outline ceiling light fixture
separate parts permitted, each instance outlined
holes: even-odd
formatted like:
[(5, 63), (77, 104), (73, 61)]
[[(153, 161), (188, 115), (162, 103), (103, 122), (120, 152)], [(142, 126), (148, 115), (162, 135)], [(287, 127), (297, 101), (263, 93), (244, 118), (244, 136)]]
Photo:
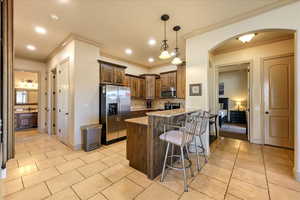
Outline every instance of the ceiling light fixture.
[(57, 16), (58, 15), (52, 14), (50, 15), (51, 19), (55, 20), (59, 20), (59, 17)]
[(256, 33), (253, 33), (249, 34), (243, 35), (237, 38), (239, 40), (243, 43), (247, 43), (251, 41), (257, 34)]
[(178, 65), (182, 63), (182, 61), (179, 56), (178, 40), (178, 32), (181, 28), (181, 27), (177, 25), (178, 26), (173, 27), (173, 29), (176, 33), (176, 42), (175, 53), (175, 57), (172, 61), (171, 63), (175, 65)]
[(154, 39), (150, 39), (148, 42), (149, 45), (152, 46), (156, 45), (156, 40)]
[(36, 47), (32, 45), (27, 45), (26, 48), (31, 51), (35, 51), (36, 49)]
[(40, 34), (46, 34), (47, 32), (45, 28), (38, 26), (36, 26), (35, 29), (36, 32)]
[(125, 53), (129, 55), (133, 54), (132, 53), (132, 50), (128, 48), (126, 50), (125, 48)]
[(169, 15), (165, 14), (161, 16), (161, 19), (164, 23), (164, 40), (162, 41), (161, 48), (161, 53), (159, 57), (161, 59), (169, 59), (171, 57), (168, 51), (168, 47), (169, 47), (167, 43), (166, 34), (166, 24), (169, 19)]
[(148, 57), (148, 62), (153, 63), (154, 62), (154, 58), (150, 57), (149, 59)]
[(176, 55), (176, 53), (174, 51), (169, 54), (172, 56), (172, 57)]

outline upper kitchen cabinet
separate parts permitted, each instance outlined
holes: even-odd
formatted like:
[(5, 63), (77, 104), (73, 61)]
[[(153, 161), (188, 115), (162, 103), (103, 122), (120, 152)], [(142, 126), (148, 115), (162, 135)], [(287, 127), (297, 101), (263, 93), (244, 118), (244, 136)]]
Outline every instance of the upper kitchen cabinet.
[(160, 74), (160, 78), (161, 82), (160, 81), (161, 87), (161, 98), (174, 98), (176, 97), (177, 79), (177, 71), (172, 71), (168, 72), (165, 72)]
[(146, 92), (145, 99), (155, 99), (156, 95), (156, 81), (157, 75), (155, 74), (145, 74), (141, 76), (144, 78), (145, 78), (145, 84)]
[(100, 83), (103, 84), (110, 84), (121, 85), (125, 85), (125, 71), (126, 67), (119, 65), (99, 60), (100, 68)]
[(129, 87), (131, 92), (131, 97), (134, 98), (144, 98), (145, 96), (145, 79), (138, 76), (130, 75), (131, 74), (126, 74), (124, 78), (124, 80), (125, 86)]
[(186, 91), (186, 67), (185, 63), (182, 64), (177, 66), (177, 98), (184, 99), (185, 99)]
[(161, 97), (161, 80), (158, 76), (156, 79), (155, 86), (155, 97), (156, 99), (160, 99)]

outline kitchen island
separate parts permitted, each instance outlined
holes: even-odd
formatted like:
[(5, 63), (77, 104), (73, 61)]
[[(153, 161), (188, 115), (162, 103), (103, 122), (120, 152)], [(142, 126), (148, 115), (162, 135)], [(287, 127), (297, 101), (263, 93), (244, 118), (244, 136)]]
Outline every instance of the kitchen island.
[(129, 161), (129, 165), (147, 175), (149, 179), (155, 179), (161, 173), (163, 164), (164, 157), (166, 149), (166, 143), (160, 140), (159, 136), (163, 133), (165, 124), (173, 124), (183, 122), (185, 119), (186, 115), (199, 111), (199, 109), (175, 109), (173, 110), (159, 111), (155, 112), (151, 112), (147, 113), (147, 117), (142, 117), (129, 119), (125, 121), (127, 125), (127, 158)]

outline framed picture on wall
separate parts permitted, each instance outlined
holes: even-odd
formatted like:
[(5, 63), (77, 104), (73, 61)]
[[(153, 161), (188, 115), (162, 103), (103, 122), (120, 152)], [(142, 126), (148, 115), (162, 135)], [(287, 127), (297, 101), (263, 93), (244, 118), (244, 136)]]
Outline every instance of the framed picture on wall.
[(190, 84), (190, 89), (189, 87), (190, 91), (189, 89), (190, 93), (190, 96), (202, 96), (202, 84), (200, 83), (198, 84)]
[(224, 82), (220, 82), (222, 83), (219, 83), (219, 95), (221, 95), (219, 96), (224, 95)]

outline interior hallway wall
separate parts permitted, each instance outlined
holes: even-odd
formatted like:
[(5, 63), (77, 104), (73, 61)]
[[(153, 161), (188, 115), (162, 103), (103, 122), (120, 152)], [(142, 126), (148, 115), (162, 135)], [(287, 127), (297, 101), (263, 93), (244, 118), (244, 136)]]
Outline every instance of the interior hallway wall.
[(46, 72), (47, 68), (45, 63), (27, 59), (16, 57), (14, 61), (14, 69), (18, 70), (29, 71), (38, 72), (40, 77), (39, 78), (39, 106), (38, 104), (39, 109), (38, 118), (38, 128), (40, 132), (45, 132), (46, 130), (46, 124), (45, 126), (46, 118), (46, 110), (45, 112), (46, 104), (46, 97), (45, 93), (47, 89), (46, 86), (47, 86), (46, 77)]

